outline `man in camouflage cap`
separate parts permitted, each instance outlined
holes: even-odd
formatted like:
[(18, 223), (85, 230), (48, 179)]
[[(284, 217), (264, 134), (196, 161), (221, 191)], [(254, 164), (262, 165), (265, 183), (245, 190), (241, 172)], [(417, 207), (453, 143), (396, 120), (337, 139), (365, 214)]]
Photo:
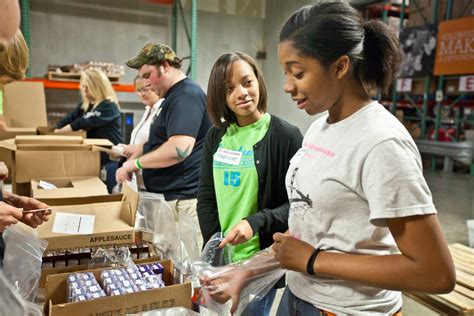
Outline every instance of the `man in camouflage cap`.
[(166, 44), (157, 44), (149, 43), (141, 50), (137, 57), (133, 58), (126, 62), (126, 65), (131, 68), (138, 69), (145, 64), (156, 64), (161, 62), (166, 61), (177, 66), (176, 68), (180, 68), (182, 60), (176, 56), (175, 52)]
[[(144, 46), (137, 56), (126, 62), (127, 66), (138, 70), (144, 86), (153, 89), (160, 97), (164, 98), (157, 115), (151, 124), (148, 142), (142, 145), (136, 145), (130, 158), (116, 173), (117, 182), (122, 182), (130, 179), (131, 173), (143, 169), (143, 179), (147, 192), (162, 193), (174, 211), (176, 221), (181, 212), (191, 216), (195, 222), (195, 227), (199, 227), (196, 210), (199, 170), (202, 151), (204, 144), (204, 138), (211, 125), (206, 110), (206, 95), (197, 83), (186, 76), (181, 69), (182, 61), (168, 45), (150, 43)], [(200, 233), (197, 237), (199, 248), (203, 244)]]

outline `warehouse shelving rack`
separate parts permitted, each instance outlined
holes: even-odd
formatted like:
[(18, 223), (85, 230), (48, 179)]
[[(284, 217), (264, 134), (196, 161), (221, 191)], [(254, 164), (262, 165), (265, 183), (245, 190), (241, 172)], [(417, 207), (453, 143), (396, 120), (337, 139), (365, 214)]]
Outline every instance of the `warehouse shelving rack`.
[[(379, 94), (378, 98), (395, 116), (397, 109), (405, 109), (409, 108), (414, 109), (416, 115), (412, 116), (405, 116), (404, 119), (408, 121), (416, 121), (420, 123), (421, 134), (420, 138), (423, 140), (428, 138), (428, 123), (434, 124), (433, 141), (439, 141), (439, 133), (443, 123), (448, 123), (455, 126), (456, 133), (453, 141), (457, 141), (461, 140), (461, 129), (462, 123), (468, 122), (474, 125), (474, 120), (461, 116), (465, 108), (474, 109), (474, 96), (470, 93), (460, 93), (457, 95), (450, 95), (444, 93), (446, 81), (454, 79), (459, 80), (459, 76), (435, 76), (431, 74), (426, 76), (411, 79), (419, 84), (420, 80), (424, 86), (421, 94), (406, 93), (397, 91), (397, 81), (393, 82), (390, 99)], [(406, 7), (406, 0), (402, 0), (398, 7), (389, 1), (378, 1), (369, 5), (373, 7), (370, 12), (378, 15), (387, 24), (389, 16), (396, 16), (400, 18), (399, 30), (402, 31), (404, 27), (404, 21), (407, 16), (414, 13), (409, 11)], [(440, 6), (440, 0), (434, 0), (432, 8), (432, 24), (438, 24), (438, 13)], [(443, 20), (450, 20), (452, 16), (453, 0), (446, 0), (446, 13)], [(443, 120), (443, 107), (450, 112), (455, 112), (454, 120), (448, 122)], [(422, 11), (417, 0), (411, 0), (417, 11)], [(474, 175), (474, 161), (471, 161), (471, 175)], [(436, 158), (432, 158), (432, 168), (434, 169), (436, 165)], [(421, 15), (426, 24), (429, 22), (427, 18)], [(461, 15), (464, 13), (468, 6), (461, 11)], [(366, 10), (364, 17), (369, 18)], [(432, 85), (436, 87), (433, 92)]]

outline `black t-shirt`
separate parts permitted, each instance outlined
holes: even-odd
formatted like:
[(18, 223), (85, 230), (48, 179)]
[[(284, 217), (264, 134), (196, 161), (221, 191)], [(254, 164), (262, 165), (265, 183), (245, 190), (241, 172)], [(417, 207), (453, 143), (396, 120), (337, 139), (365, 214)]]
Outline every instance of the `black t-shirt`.
[(148, 153), (158, 148), (170, 138), (175, 135), (185, 135), (194, 137), (196, 140), (194, 147), (190, 155), (183, 161), (167, 168), (147, 169), (143, 169), (143, 177), (146, 189), (151, 192), (164, 194), (166, 200), (197, 198), (200, 162), (205, 136), (211, 125), (206, 109), (206, 95), (197, 83), (187, 77), (170, 88), (164, 97), (165, 99), (161, 106), (162, 109), (160, 115), (155, 118), (150, 127), (149, 141), (144, 144), (144, 154)]

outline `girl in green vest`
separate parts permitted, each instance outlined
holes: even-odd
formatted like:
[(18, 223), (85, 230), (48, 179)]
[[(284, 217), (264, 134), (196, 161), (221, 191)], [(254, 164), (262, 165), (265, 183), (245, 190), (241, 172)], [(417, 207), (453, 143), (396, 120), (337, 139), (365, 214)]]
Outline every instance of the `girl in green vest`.
[[(204, 242), (208, 241), (213, 234), (222, 231), (226, 237), (219, 246), (234, 244), (233, 261), (246, 259), (272, 244), (272, 234), (287, 231), (289, 205), (284, 180), (291, 158), (301, 146), (302, 136), (298, 128), (267, 112), (267, 93), (263, 77), (254, 60), (246, 54), (237, 52), (221, 55), (214, 65), (210, 76), (207, 95), (208, 99), (208, 112), (214, 125), (207, 134), (201, 164), (197, 211)], [(269, 315), (276, 289), (274, 288), (263, 299), (250, 303), (243, 313), (245, 315)]]

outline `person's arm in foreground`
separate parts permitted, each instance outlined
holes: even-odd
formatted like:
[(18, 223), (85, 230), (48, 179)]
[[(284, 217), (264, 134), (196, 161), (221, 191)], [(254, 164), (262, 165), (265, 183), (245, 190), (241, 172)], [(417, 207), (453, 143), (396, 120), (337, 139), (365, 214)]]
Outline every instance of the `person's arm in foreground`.
[[(23, 213), (18, 209), (21, 208), (24, 210), (41, 209), (47, 209), (50, 207), (48, 205), (37, 200), (33, 198), (23, 196), (19, 196), (15, 194), (5, 191), (3, 191), (3, 202), (0, 202), (2, 213), (8, 215), (7, 220), (8, 222), (7, 227), (12, 224), (15, 224), (18, 220), (34, 228), (40, 225), (44, 222), (49, 220), (50, 210), (40, 212), (30, 213)], [(5, 226), (4, 224), (1, 225)]]

